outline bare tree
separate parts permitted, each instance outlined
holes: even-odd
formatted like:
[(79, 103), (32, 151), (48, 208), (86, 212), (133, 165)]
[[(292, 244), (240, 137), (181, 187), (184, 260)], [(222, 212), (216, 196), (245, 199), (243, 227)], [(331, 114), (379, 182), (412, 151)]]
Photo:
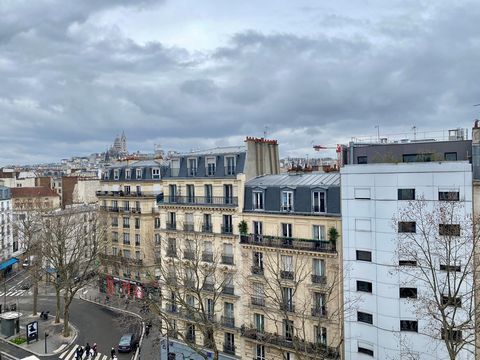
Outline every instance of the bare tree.
[[(158, 321), (158, 326), (168, 337), (178, 339), (188, 346), (192, 351), (205, 359), (211, 359), (218, 360), (220, 352), (224, 350), (220, 348), (221, 341), (217, 338), (218, 330), (225, 326), (234, 326), (233, 314), (219, 317), (218, 312), (224, 295), (233, 295), (234, 289), (233, 274), (225, 263), (229, 263), (231, 259), (222, 258), (219, 249), (215, 249), (215, 240), (204, 237), (198, 233), (191, 231), (185, 233), (180, 237), (164, 238), (151, 244), (155, 254), (154, 267), (150, 273), (155, 275), (161, 285), (161, 294), (159, 298), (153, 297), (146, 299), (151, 315), (148, 321)], [(213, 358), (208, 355), (207, 351), (213, 354)]]
[(56, 295), (56, 315), (55, 322), (59, 324), (62, 311), (61, 291), (63, 290), (63, 317), (64, 325), (63, 334), (66, 338), (70, 333), (69, 323), (70, 311), (70, 306), (76, 293), (93, 278), (97, 270), (99, 253), (103, 251), (105, 238), (105, 221), (101, 214), (92, 206), (84, 206), (80, 207), (49, 212), (43, 216), (41, 236), (42, 244), (42, 255), (47, 266), (55, 269), (56, 277), (54, 284)]
[(474, 297), (477, 287), (474, 281), (479, 266), (475, 259), (475, 250), (479, 244), (478, 222), (456, 197), (453, 196), (438, 202), (427, 201), (423, 198), (411, 201), (399, 211), (394, 220), (394, 225), (398, 232), (398, 238), (396, 242), (396, 271), (400, 274), (403, 284), (417, 285), (417, 294), (412, 294), (410, 301), (418, 317), (427, 323), (422, 328), (414, 329), (431, 338), (443, 341), (450, 359), (456, 359), (461, 352), (475, 353), (475, 321), (479, 310)]
[[(331, 359), (337, 357), (341, 346), (342, 336), (340, 329), (343, 316), (341, 293), (341, 274), (334, 258), (320, 260), (319, 258), (301, 253), (293, 253), (289, 251), (275, 251), (259, 248), (253, 250), (253, 257), (252, 274), (259, 275), (245, 280), (245, 293), (251, 297), (251, 306), (265, 307), (264, 315), (270, 324), (274, 324), (274, 332), (269, 332), (265, 330), (263, 320), (256, 319), (257, 323), (244, 326), (242, 330), (244, 336), (266, 346), (272, 344), (287, 349), (289, 353), (295, 354), (295, 359)], [(312, 272), (312, 266), (313, 258), (318, 258), (322, 267), (322, 274), (316, 274)], [(269, 243), (269, 236), (261, 236), (261, 242)], [(325, 261), (331, 261), (328, 267), (328, 277), (325, 271)], [(327, 329), (329, 330), (330, 347), (327, 343)], [(315, 285), (313, 293), (308, 289)], [(281, 351), (286, 357), (286, 350)]]

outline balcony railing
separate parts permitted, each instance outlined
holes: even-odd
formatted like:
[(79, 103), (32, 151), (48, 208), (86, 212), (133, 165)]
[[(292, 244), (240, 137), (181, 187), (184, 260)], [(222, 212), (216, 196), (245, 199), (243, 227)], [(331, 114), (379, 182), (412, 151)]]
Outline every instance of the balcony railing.
[(295, 312), (295, 306), (293, 302), (285, 302), (280, 304), (280, 310), (290, 312)]
[(235, 355), (235, 345), (231, 344), (224, 344), (223, 348), (223, 352), (228, 354)]
[(119, 254), (115, 255), (101, 254), (99, 254), (99, 258), (102, 260), (110, 262), (119, 262), (124, 263), (129, 265), (142, 266), (143, 264), (143, 260), (141, 259), (137, 259), (128, 257), (124, 257)]
[(167, 304), (166, 307), (166, 311), (170, 313), (177, 313), (178, 311), (177, 305), (175, 304)]
[(223, 326), (231, 328), (235, 328), (235, 318), (230, 316), (222, 316), (221, 318), (222, 324)]
[(202, 255), (202, 260), (206, 262), (213, 262), (213, 253), (211, 252), (203, 252)]
[(96, 196), (99, 197), (155, 197), (157, 194), (153, 192), (144, 191), (138, 192), (134, 191), (129, 192), (121, 191), (96, 191)]
[(213, 229), (212, 225), (210, 224), (203, 224), (202, 227), (202, 232), (207, 233), (212, 233)]
[(279, 237), (253, 234), (249, 235), (240, 235), (240, 243), (243, 244), (253, 245), (267, 247), (283, 248), (317, 252), (336, 253), (336, 244), (328, 241), (319, 241), (308, 239)]
[(251, 271), (253, 275), (264, 275), (264, 268), (257, 265), (253, 265), (251, 268)]
[(166, 222), (166, 229), (169, 230), (176, 230), (176, 222)]
[(175, 248), (167, 248), (167, 257), (175, 257), (176, 259), (177, 255), (177, 249)]
[(233, 234), (233, 227), (231, 226), (222, 226), (221, 229), (221, 233), (224, 234)]
[(288, 336), (282, 336), (277, 334), (265, 332), (261, 332), (254, 328), (242, 326), (241, 329), (241, 336), (263, 343), (268, 343), (283, 348), (292, 349), (313, 355), (317, 354), (319, 358), (330, 359), (339, 359), (340, 357), (338, 349), (324, 345), (320, 343), (308, 342), (301, 338)]
[(311, 311), (312, 316), (317, 317), (326, 318), (327, 316), (327, 310), (325, 306), (316, 306), (312, 308)]
[(238, 197), (220, 196), (164, 196), (163, 199), (159, 200), (158, 205), (167, 205), (171, 204), (182, 205), (207, 205), (238, 206)]
[(281, 277), (281, 279), (290, 280), (294, 280), (294, 272), (292, 271), (286, 271), (282, 270), (280, 273)]
[(312, 283), (324, 285), (327, 283), (327, 279), (326, 276), (322, 275), (317, 275), (313, 274), (312, 276), (311, 274), (311, 279)]
[(212, 283), (204, 283), (202, 287), (202, 289), (203, 291), (214, 292), (215, 289), (215, 285)]
[(226, 254), (222, 254), (221, 259), (222, 257), (222, 264), (233, 265), (234, 263), (234, 256), (232, 255)]
[(195, 260), (195, 252), (191, 250), (184, 250), (184, 251), (183, 255), (184, 259), (189, 260)]
[(193, 232), (194, 230), (194, 224), (188, 223), (184, 223), (183, 228), (184, 231), (189, 232)]
[(262, 297), (251, 297), (251, 304), (255, 306), (265, 307), (265, 299)]
[(234, 286), (233, 286), (228, 285), (223, 287), (222, 292), (224, 294), (231, 295), (235, 295)]

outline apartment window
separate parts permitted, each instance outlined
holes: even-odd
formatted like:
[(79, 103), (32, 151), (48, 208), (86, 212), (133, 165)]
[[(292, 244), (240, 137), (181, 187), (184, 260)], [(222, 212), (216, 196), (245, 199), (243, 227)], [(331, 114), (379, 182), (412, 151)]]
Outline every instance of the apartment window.
[(123, 217), (123, 228), (128, 228), (130, 227), (129, 222), (129, 217)]
[(460, 225), (458, 224), (439, 224), (439, 235), (446, 236), (460, 236)]
[(229, 157), (225, 157), (225, 161), (226, 165), (225, 164), (226, 169), (225, 170), (226, 175), (235, 175), (236, 171), (235, 166), (235, 157), (231, 156), (227, 156)]
[(252, 288), (253, 286), (253, 297), (261, 302), (265, 301), (264, 300), (265, 293), (264, 292), (264, 288), (263, 284), (259, 283), (253, 283)]
[(154, 225), (155, 229), (159, 229), (161, 224), (160, 223), (160, 219), (159, 217), (155, 217), (154, 221)]
[(324, 316), (326, 315), (326, 303), (327, 303), (326, 299), (326, 295), (324, 293), (314, 292), (313, 297), (313, 304), (314, 308), (312, 310), (312, 315), (317, 316), (319, 315)]
[(325, 267), (325, 260), (323, 259), (313, 259), (312, 275), (322, 277), (326, 275)]
[(445, 153), (444, 154), (444, 160), (447, 161), (457, 161), (457, 153), (455, 152), (447, 152)]
[(399, 297), (402, 298), (417, 298), (417, 288), (407, 287), (401, 287), (399, 290)]
[(234, 334), (226, 332), (224, 336), (224, 350), (228, 353), (234, 354), (235, 352), (235, 340), (234, 342), (235, 337)]
[(418, 332), (418, 321), (410, 320), (400, 320), (400, 331), (407, 331), (414, 332)]
[(445, 295), (442, 295), (442, 304), (448, 306), (459, 307), (463, 306), (462, 305), (461, 297), (457, 297)]
[(124, 201), (124, 209), (125, 211), (129, 211), (130, 210), (129, 201)]
[(373, 315), (368, 313), (358, 311), (357, 314), (357, 321), (360, 322), (371, 324), (373, 324)]
[(283, 334), (285, 338), (287, 341), (291, 341), (293, 340), (294, 332), (293, 320), (284, 319), (283, 322)]
[(367, 164), (368, 162), (368, 157), (366, 156), (357, 156), (357, 164)]
[(140, 229), (140, 223), (141, 225), (140, 221), (140, 218), (135, 218), (135, 229)]
[(326, 241), (326, 233), (325, 226), (323, 225), (313, 225), (312, 228), (312, 235), (314, 240)]
[(119, 180), (119, 176), (120, 170), (116, 169), (114, 171), (114, 180)]
[(213, 202), (213, 194), (212, 185), (208, 184), (206, 185), (204, 185), (205, 199), (205, 203), (207, 203), (209, 204)]
[(325, 191), (313, 191), (312, 194), (312, 211), (315, 213), (325, 213), (326, 211), (326, 195)]
[(152, 168), (152, 179), (160, 179), (160, 169), (158, 168)]
[(135, 234), (135, 246), (140, 246), (141, 241), (140, 240), (140, 234)]
[(399, 266), (417, 266), (417, 262), (414, 260), (399, 260)]
[(167, 256), (172, 256), (176, 257), (177, 255), (176, 256), (177, 251), (176, 240), (175, 238), (168, 238), (167, 249)]
[(116, 247), (112, 247), (112, 255), (117, 256), (118, 254), (118, 249)]
[(201, 229), (205, 232), (210, 232), (212, 231), (211, 214), (204, 214), (203, 217), (203, 229)]
[(370, 188), (355, 188), (354, 191), (354, 195), (355, 199), (371, 199), (371, 192)]
[(118, 217), (112, 217), (111, 226), (114, 227), (118, 227)]
[(456, 272), (460, 272), (461, 270), (461, 266), (459, 265), (452, 265), (440, 264), (440, 269), (441, 271)]
[(293, 235), (292, 224), (288, 223), (282, 223), (282, 236), (286, 238), (291, 238)]
[(441, 336), (442, 340), (449, 339), (449, 340), (458, 342), (462, 341), (462, 331), (460, 330), (456, 330), (442, 329), (441, 334)]
[(253, 264), (254, 268), (259, 270), (263, 272), (264, 265), (263, 262), (263, 253), (261, 252), (253, 252)]
[(169, 202), (172, 203), (176, 203), (177, 201), (177, 186), (174, 184), (170, 184), (169, 187)]
[(294, 304), (293, 297), (294, 291), (293, 293), (293, 288), (287, 287), (282, 287), (282, 296), (283, 304), (282, 309), (288, 311), (294, 311)]
[(258, 345), (257, 343), (255, 352), (256, 356), (254, 360), (266, 360), (266, 355), (265, 346), (263, 345)]
[(224, 243), (223, 246), (222, 263), (226, 264), (230, 264), (230, 265), (234, 264), (233, 245), (228, 243)]
[(401, 233), (416, 233), (416, 223), (414, 222), (398, 222), (398, 232)]
[(356, 250), (356, 260), (363, 261), (371, 262), (372, 260), (372, 253), (369, 251)]
[(215, 175), (216, 165), (216, 158), (214, 157), (207, 157), (206, 160), (206, 168), (207, 176), (211, 176)]
[(124, 233), (123, 236), (123, 243), (126, 245), (130, 245), (130, 234), (128, 233)]
[(372, 284), (371, 282), (361, 281), (357, 281), (357, 291), (363, 292), (372, 293)]
[(459, 201), (459, 191), (439, 191), (438, 193), (438, 197), (439, 201)]
[(262, 235), (263, 233), (263, 223), (260, 221), (253, 221), (253, 233), (256, 235)]
[(128, 195), (130, 194), (131, 190), (130, 186), (124, 186), (124, 192), (127, 196)]
[(194, 203), (195, 201), (195, 190), (194, 185), (190, 184), (188, 184), (186, 185), (187, 195), (187, 202), (190, 203)]
[(262, 191), (254, 191), (253, 194), (253, 209), (256, 210), (263, 210), (264, 208), (264, 192)]
[(224, 196), (225, 204), (233, 204), (233, 186), (230, 184), (226, 184), (228, 185), (224, 185)]
[(415, 200), (415, 189), (398, 189), (398, 200)]
[(316, 343), (322, 345), (326, 346), (327, 344), (327, 328), (316, 325), (314, 327), (314, 334)]
[(293, 265), (293, 257), (291, 256), (281, 255), (281, 266), (282, 264), (281, 273), (281, 278), (291, 280), (293, 280), (294, 276)]
[(167, 228), (174, 229), (176, 228), (176, 213), (174, 212), (169, 212), (169, 223), (167, 224)]
[(360, 353), (374, 357), (374, 353), (373, 349), (364, 347), (359, 345), (358, 348), (358, 353)]
[(136, 169), (136, 179), (142, 179), (142, 174), (143, 172), (141, 168), (137, 168), (139, 169)]
[(187, 172), (188, 176), (196, 176), (197, 174), (197, 160), (196, 158), (192, 158), (187, 160)]
[(159, 234), (155, 234), (155, 245), (160, 245), (161, 243), (161, 238)]
[(136, 193), (137, 195), (141, 195), (142, 194), (141, 187), (140, 185), (136, 185)]
[(131, 170), (129, 169), (125, 169), (125, 179), (129, 180), (130, 178), (131, 180)]
[(138, 213), (139, 211), (140, 213), (141, 209), (140, 201), (135, 201), (135, 209)]
[(263, 314), (254, 313), (254, 320), (255, 328), (257, 331), (258, 332), (264, 332), (265, 326), (265, 319)]
[(118, 241), (118, 232), (112, 232), (112, 242), (113, 242), (117, 243)]
[(223, 215), (223, 233), (230, 234), (233, 232), (232, 221), (232, 216), (230, 215)]
[(286, 211), (288, 212), (293, 210), (293, 191), (282, 191), (281, 204), (281, 211)]

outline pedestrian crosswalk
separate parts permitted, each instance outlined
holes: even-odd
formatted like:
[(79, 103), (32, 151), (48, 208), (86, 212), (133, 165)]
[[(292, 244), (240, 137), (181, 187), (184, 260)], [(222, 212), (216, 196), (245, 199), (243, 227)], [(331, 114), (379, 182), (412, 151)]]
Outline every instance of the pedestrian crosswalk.
[[(76, 352), (78, 348), (81, 345), (74, 345), (73, 347), (67, 350), (60, 354), (59, 359), (66, 360), (76, 360)], [(110, 357), (106, 355), (100, 354), (102, 353), (97, 353), (97, 355), (92, 358), (93, 357), (88, 357), (88, 359), (95, 360), (105, 360), (110, 359)], [(86, 359), (85, 354), (84, 354), (82, 358), (82, 359)]]
[[(20, 284), (16, 284), (16, 285), (8, 289), (7, 288), (6, 295), (7, 297), (11, 296), (13, 297), (17, 296), (30, 295), (33, 293), (31, 289), (22, 289), (22, 285)], [(4, 290), (0, 288), (0, 297), (1, 297), (5, 296), (5, 291), (2, 291)]]

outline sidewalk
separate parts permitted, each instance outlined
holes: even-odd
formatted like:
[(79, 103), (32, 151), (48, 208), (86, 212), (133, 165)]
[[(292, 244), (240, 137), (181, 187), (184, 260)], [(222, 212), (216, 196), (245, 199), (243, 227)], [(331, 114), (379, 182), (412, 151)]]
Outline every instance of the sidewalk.
[[(56, 324), (54, 322), (54, 317), (50, 315), (48, 320), (41, 320), (39, 316), (40, 315), (34, 316), (29, 313), (23, 313), (20, 319), (20, 333), (7, 338), (2, 337), (2, 341), (7, 341), (13, 345), (28, 351), (38, 356), (49, 356), (57, 353), (70, 344), (74, 342), (78, 334), (77, 330), (71, 324), (71, 333), (70, 337), (66, 338), (62, 336), (63, 328), (63, 322)], [(19, 346), (10, 341), (18, 337), (26, 338), (26, 325), (34, 321), (38, 321), (38, 341), (34, 341), (27, 344), (26, 342), (20, 345)], [(45, 343), (45, 335), (46, 331), (48, 335)]]
[[(141, 311), (140, 304), (135, 301), (131, 300), (126, 304), (125, 299), (117, 296), (111, 296), (108, 302), (106, 300), (106, 294), (98, 292), (98, 289), (91, 287), (84, 287), (86, 288), (78, 293), (80, 299), (97, 303), (102, 306), (106, 306), (114, 308), (120, 311), (125, 311), (133, 313), (143, 318)], [(144, 336), (141, 344), (140, 353), (137, 359), (150, 360), (160, 359), (160, 334), (157, 329), (151, 329), (150, 333), (148, 337)]]

